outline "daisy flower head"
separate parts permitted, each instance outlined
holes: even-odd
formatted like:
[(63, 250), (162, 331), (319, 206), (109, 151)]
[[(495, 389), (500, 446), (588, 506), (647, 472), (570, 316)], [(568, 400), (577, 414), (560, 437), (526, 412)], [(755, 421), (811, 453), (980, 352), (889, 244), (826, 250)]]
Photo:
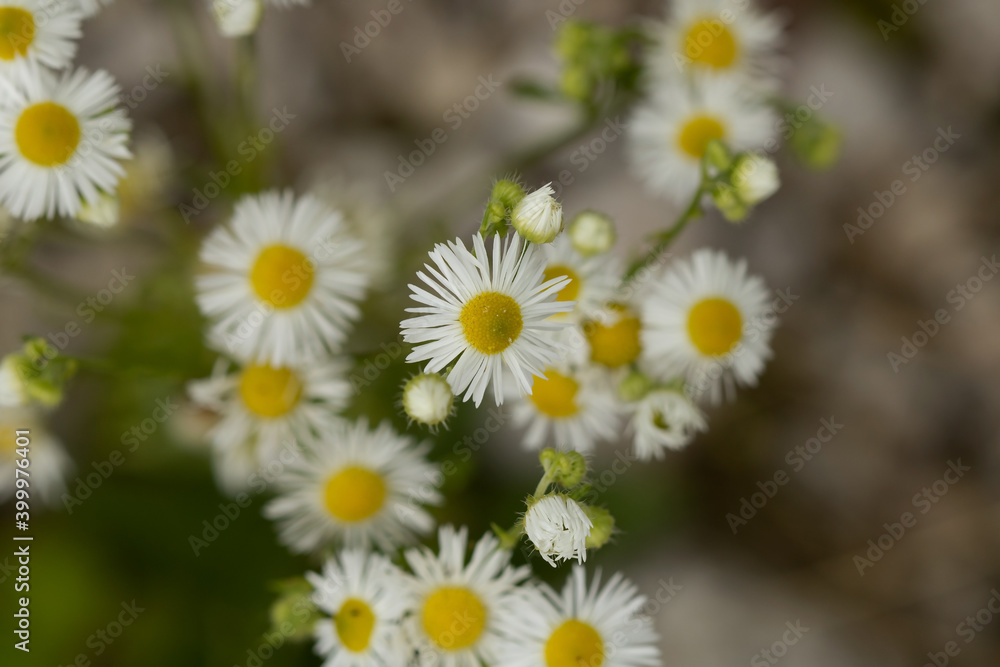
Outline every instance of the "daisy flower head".
[(83, 68), (56, 74), (40, 70), (29, 76), (0, 77), (0, 203), (16, 217), (26, 220), (34, 220), (40, 217), (75, 216), (84, 204), (96, 205), (104, 194), (114, 194), (124, 173), (122, 162), (132, 156), (127, 146), (131, 124), (123, 109), (119, 107), (119, 88), (109, 73), (102, 71), (91, 73)]
[(77, 41), (82, 36), (81, 25), (83, 16), (79, 7), (74, 0), (0, 0), (0, 75), (22, 74), (34, 77), (40, 65), (55, 70), (64, 69), (72, 62), (77, 50)]
[(429, 255), (435, 266), (427, 265), (417, 274), (426, 287), (410, 284), (412, 299), (422, 305), (406, 311), (418, 315), (401, 323), (404, 340), (416, 345), (407, 358), (408, 362), (428, 362), (425, 371), (433, 374), (455, 363), (446, 377), (455, 394), (480, 405), (487, 388), (492, 383), (497, 406), (503, 403), (503, 369), (509, 369), (521, 394), (531, 393), (532, 378), (558, 359), (562, 351), (548, 334), (567, 325), (550, 320), (552, 315), (572, 311), (574, 303), (556, 300), (557, 295), (569, 282), (566, 277), (544, 280), (545, 261), (535, 245), (523, 244), (520, 236), (494, 237), (491, 260), (481, 235), (474, 236), (474, 251), (470, 252), (459, 238), (447, 244), (437, 244)]
[(707, 422), (703, 413), (693, 401), (684, 394), (670, 389), (655, 389), (635, 404), (631, 425), (635, 435), (634, 445), (637, 458), (641, 460), (663, 459), (665, 449), (678, 450), (689, 444), (696, 434), (707, 430)]
[(303, 441), (303, 455), (287, 467), (277, 482), (279, 494), (264, 510), (265, 516), (278, 522), (281, 540), (295, 553), (314, 552), (336, 541), (349, 548), (368, 548), (374, 545), (386, 552), (413, 541), (416, 534), (425, 534), (433, 528), (434, 521), (423, 505), (438, 505), (442, 499), (437, 488), (443, 480), (438, 467), (425, 460), (429, 448), (395, 432), (387, 422), (371, 430), (366, 421), (362, 420), (319, 438)]
[(600, 570), (595, 574), (592, 584), (588, 587), (585, 569), (576, 564), (560, 595), (544, 584), (535, 591), (525, 591), (531, 598), (519, 606), (519, 613), (505, 617), (504, 640), (501, 649), (505, 667), (575, 667), (579, 665), (607, 667), (652, 667), (661, 665), (660, 652), (656, 644), (657, 637), (649, 617), (638, 614), (647, 600), (637, 592), (637, 588), (620, 574), (614, 574), (602, 588)]
[(567, 318), (578, 321), (583, 318), (596, 313), (614, 299), (620, 282), (621, 274), (620, 264), (612, 255), (604, 254), (585, 257), (577, 251), (568, 235), (563, 235), (544, 247), (545, 264), (544, 275), (546, 281), (562, 277), (568, 278), (570, 282), (557, 293), (556, 301), (575, 302), (575, 308), (566, 315), (558, 314), (556, 318)]
[(361, 313), (356, 301), (363, 297), (368, 280), (360, 259), (361, 243), (345, 233), (340, 214), (327, 208), (311, 196), (296, 198), (291, 191), (273, 192), (245, 196), (237, 203), (231, 223), (212, 232), (204, 242), (199, 257), (211, 270), (197, 278), (198, 305), (211, 322), (212, 337), (223, 341), (228, 351), (242, 358), (252, 358), (278, 366), (303, 363), (339, 351), (353, 322)]
[[(219, 462), (230, 460), (229, 454), (242, 458), (249, 454), (248, 462), (267, 463), (284, 447), (298, 438), (316, 437), (336, 429), (340, 421), (335, 415), (347, 406), (353, 390), (345, 378), (348, 367), (346, 360), (332, 359), (307, 364), (275, 366), (265, 363), (247, 362), (235, 370), (227, 360), (219, 359), (210, 378), (189, 383), (189, 393), (195, 404), (219, 414), (220, 418), (209, 434)], [(234, 478), (222, 476), (227, 491), (233, 493), (245, 490), (248, 475), (239, 474)], [(237, 466), (241, 472), (246, 466)]]
[(391, 667), (404, 664), (403, 643), (399, 641), (399, 623), (407, 608), (407, 597), (400, 593), (403, 574), (385, 556), (360, 550), (345, 550), (325, 562), (321, 573), (307, 572), (306, 578), (314, 588), (313, 601), (322, 614), (315, 626), (315, 653), (325, 660), (324, 667)]
[(517, 398), (513, 410), (514, 426), (527, 428), (523, 441), (526, 448), (535, 449), (551, 444), (562, 450), (591, 451), (596, 441), (611, 441), (618, 434), (619, 410), (615, 395), (605, 375), (595, 368), (584, 368), (575, 372), (550, 367), (545, 369), (544, 378), (536, 378), (531, 394)]
[(652, 37), (658, 43), (650, 55), (650, 67), (655, 76), (664, 79), (707, 73), (734, 78), (747, 85), (763, 89), (773, 89), (777, 84), (777, 74), (781, 68), (782, 60), (778, 53), (783, 41), (781, 20), (775, 13), (763, 13), (746, 0), (675, 0), (671, 2), (668, 19), (652, 29)]
[(546, 561), (555, 568), (557, 561), (577, 559), (578, 563), (586, 562), (586, 546), (593, 524), (579, 503), (563, 494), (549, 494), (532, 503), (527, 510), (524, 517), (524, 530), (531, 542)]
[[(15, 470), (20, 468), (16, 462), (25, 454), (30, 463), (30, 486), (32, 497), (37, 496), (45, 505), (55, 505), (66, 491), (65, 480), (74, 466), (63, 445), (44, 425), (39, 411), (26, 407), (0, 407), (0, 504), (14, 495), (16, 488)], [(19, 438), (18, 431), (27, 432)]]
[(582, 326), (589, 353), (590, 362), (612, 370), (624, 368), (637, 360), (641, 352), (641, 335), (642, 323), (634, 307), (629, 304), (616, 302), (608, 305), (594, 317), (584, 321)]
[(775, 323), (773, 313), (769, 308), (769, 295), (762, 278), (748, 275), (746, 260), (732, 261), (722, 252), (704, 249), (694, 252), (688, 261), (680, 261), (656, 279), (642, 307), (643, 366), (661, 381), (670, 381), (679, 377), (685, 380), (688, 392), (696, 397), (707, 394), (714, 404), (724, 396), (731, 397), (737, 386), (753, 386), (771, 354), (769, 343)]
[(697, 189), (702, 179), (702, 160), (712, 139), (720, 141), (733, 151), (744, 151), (763, 148), (774, 149), (776, 145), (777, 119), (772, 110), (758, 101), (735, 81), (717, 76), (702, 76), (691, 82), (672, 82), (657, 88), (635, 113), (628, 137), (629, 156), (635, 172), (651, 190), (679, 204), (689, 199)]
[(498, 539), (491, 534), (484, 535), (476, 544), (466, 564), (467, 532), (465, 526), (457, 531), (451, 526), (442, 526), (439, 531), (439, 547), (437, 555), (425, 547), (407, 550), (405, 557), (414, 575), (406, 578), (408, 591), (412, 598), (414, 611), (404, 624), (404, 629), (418, 653), (417, 665), (424, 667), (477, 667), (481, 664), (494, 664), (506, 655), (496, 651), (500, 640), (499, 630), (508, 615), (518, 613), (519, 586), (531, 574), (527, 567), (516, 568), (510, 565), (510, 552), (500, 548)]

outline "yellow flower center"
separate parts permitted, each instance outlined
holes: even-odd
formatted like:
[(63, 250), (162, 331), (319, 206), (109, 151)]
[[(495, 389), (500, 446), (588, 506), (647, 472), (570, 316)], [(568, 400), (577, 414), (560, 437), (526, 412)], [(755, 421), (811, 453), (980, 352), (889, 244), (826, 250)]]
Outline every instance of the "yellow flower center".
[(601, 667), (604, 661), (604, 644), (598, 632), (590, 625), (575, 619), (571, 619), (566, 621), (555, 630), (549, 638), (545, 646), (546, 667)]
[(32, 14), (26, 10), (19, 7), (9, 7), (0, 7), (0, 60), (10, 61), (19, 56), (24, 57), (34, 40), (35, 30), (35, 22)]
[(439, 648), (454, 651), (466, 648), (474, 644), (482, 633), (486, 625), (487, 612), (479, 597), (466, 588), (456, 587), (444, 587), (437, 590), (428, 596), (424, 604), (423, 615), (423, 626), (426, 633)]
[(585, 327), (585, 332), (591, 347), (591, 358), (593, 362), (612, 368), (617, 368), (631, 363), (637, 359), (641, 351), (640, 338), (641, 323), (637, 317), (629, 315), (619, 319), (614, 325), (607, 325), (597, 322), (591, 322)]
[(725, 138), (726, 134), (725, 126), (718, 120), (708, 115), (699, 115), (691, 118), (684, 124), (680, 131), (677, 139), (682, 151), (692, 158), (699, 160), (703, 157), (711, 140), (716, 139), (721, 140)]
[(281, 417), (291, 411), (300, 399), (302, 392), (302, 385), (298, 378), (289, 368), (275, 368), (268, 365), (250, 365), (244, 370), (241, 376), (239, 389), (241, 397), (248, 410), (260, 417), (269, 418)]
[(549, 369), (545, 373), (547, 379), (535, 378), (530, 398), (540, 412), (552, 418), (563, 418), (570, 417), (578, 413), (578, 407), (575, 400), (580, 385), (572, 378)]
[(350, 598), (345, 601), (333, 620), (337, 634), (342, 644), (348, 649), (354, 652), (364, 652), (368, 647), (375, 622), (375, 616), (368, 604), (358, 598)]
[(713, 356), (723, 355), (731, 350), (741, 338), (742, 318), (738, 309), (728, 300), (721, 298), (708, 298), (697, 303), (691, 310), (688, 316), (687, 327), (690, 338), (695, 347), (703, 354)]
[(485, 292), (477, 295), (467, 302), (463, 308), (459, 318), (467, 341), (472, 347), (486, 355), (494, 355), (503, 351), (516, 341), (524, 327), (520, 305), (512, 297), (496, 292)]
[(737, 44), (732, 32), (717, 18), (704, 18), (693, 23), (688, 30), (684, 40), (685, 54), (691, 61), (717, 69), (727, 68), (737, 59)]
[(267, 247), (259, 255), (251, 271), (250, 279), (254, 290), (261, 300), (276, 308), (290, 308), (302, 302), (310, 293), (314, 280), (314, 268), (312, 262), (300, 251), (287, 246), (278, 244)]
[(80, 143), (81, 131), (79, 123), (74, 115), (64, 107), (51, 101), (30, 106), (21, 113), (15, 128), (15, 139), (21, 154), (29, 161), (44, 167), (53, 167), (66, 163), (72, 156)]
[(556, 301), (576, 301), (581, 287), (581, 282), (577, 274), (570, 267), (556, 264), (548, 266), (544, 271), (544, 281), (565, 277), (570, 278), (570, 282), (562, 289), (557, 293)]
[(382, 508), (386, 494), (386, 484), (380, 475), (364, 467), (352, 466), (341, 470), (327, 480), (324, 497), (326, 507), (330, 514), (341, 521), (353, 523), (368, 519)]

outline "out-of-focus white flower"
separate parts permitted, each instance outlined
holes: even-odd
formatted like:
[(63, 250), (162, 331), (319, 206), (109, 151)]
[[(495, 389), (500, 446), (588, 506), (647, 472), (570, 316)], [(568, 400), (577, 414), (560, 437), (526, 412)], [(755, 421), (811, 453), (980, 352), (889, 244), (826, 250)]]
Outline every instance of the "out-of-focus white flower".
[[(29, 469), (32, 499), (37, 496), (45, 505), (55, 505), (66, 490), (65, 480), (74, 467), (61, 442), (47, 430), (38, 411), (30, 408), (19, 407), (15, 408), (0, 408), (0, 503), (4, 502), (15, 493), (15, 472), (16, 460), (21, 457), (19, 450), (25, 451), (30, 462)], [(17, 442), (17, 431), (27, 431), (27, 448)]]
[(531, 504), (524, 517), (524, 528), (529, 539), (545, 560), (555, 568), (557, 561), (562, 561), (575, 559), (581, 563), (586, 561), (586, 543), (593, 525), (583, 508), (575, 501), (562, 494), (551, 494), (541, 498)]
[(740, 198), (746, 203), (753, 206), (763, 201), (775, 193), (780, 188), (780, 181), (777, 166), (773, 161), (761, 155), (746, 154), (738, 157), (734, 165), (731, 180)]
[(408, 380), (404, 387), (402, 400), (405, 413), (409, 419), (429, 427), (434, 428), (446, 421), (453, 411), (454, 405), (454, 396), (450, 386), (445, 378), (435, 373), (423, 373)]
[(255, 32), (262, 16), (264, 5), (263, 0), (212, 0), (212, 14), (215, 19), (221, 34), (227, 37), (239, 37), (248, 35)]
[(4, 0), (0, 5), (0, 75), (11, 76), (34, 76), (39, 65), (56, 70), (65, 68), (72, 62), (77, 50), (77, 41), (82, 36), (81, 25), (83, 17), (79, 6), (72, 1), (32, 0)]
[(524, 197), (513, 210), (511, 217), (512, 225), (521, 236), (532, 243), (543, 244), (553, 242), (563, 229), (562, 205), (553, 197), (554, 191), (549, 183)]
[(617, 234), (613, 220), (605, 214), (595, 211), (583, 211), (575, 216), (568, 227), (568, 235), (574, 249), (585, 257), (607, 253), (612, 249), (616, 241)]
[(665, 449), (678, 450), (690, 443), (696, 433), (707, 430), (707, 423), (704, 414), (688, 397), (674, 390), (658, 389), (649, 393), (635, 404), (632, 426), (635, 436), (635, 447), (636, 455), (640, 460), (663, 459)]

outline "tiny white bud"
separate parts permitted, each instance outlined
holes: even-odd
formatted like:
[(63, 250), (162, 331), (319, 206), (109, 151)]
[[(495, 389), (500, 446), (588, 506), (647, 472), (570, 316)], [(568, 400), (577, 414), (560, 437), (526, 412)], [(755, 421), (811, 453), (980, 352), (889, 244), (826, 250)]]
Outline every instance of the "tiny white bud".
[(222, 36), (231, 37), (240, 37), (252, 34), (257, 28), (263, 12), (263, 0), (212, 0), (212, 12)]
[(607, 215), (594, 211), (585, 211), (578, 214), (570, 224), (568, 232), (572, 245), (577, 252), (584, 256), (589, 256), (606, 253), (612, 249), (616, 241), (616, 230), (613, 220)]
[(751, 154), (746, 154), (739, 157), (736, 161), (731, 179), (740, 199), (746, 204), (753, 206), (763, 201), (775, 193), (780, 188), (780, 180), (776, 164), (768, 158)]
[(411, 420), (430, 427), (436, 427), (445, 421), (452, 413), (454, 401), (454, 396), (450, 386), (446, 379), (437, 374), (421, 374), (412, 378), (406, 383), (403, 393), (403, 405), (405, 413)]
[(557, 560), (568, 560), (575, 559), (582, 564), (586, 559), (586, 541), (590, 534), (593, 524), (579, 503), (562, 494), (552, 494), (535, 501), (528, 509), (524, 518), (524, 528), (529, 539), (545, 560), (555, 568)]
[(523, 197), (512, 213), (512, 223), (517, 232), (528, 241), (538, 244), (551, 243), (563, 229), (562, 206), (553, 196), (553, 190), (550, 183)]

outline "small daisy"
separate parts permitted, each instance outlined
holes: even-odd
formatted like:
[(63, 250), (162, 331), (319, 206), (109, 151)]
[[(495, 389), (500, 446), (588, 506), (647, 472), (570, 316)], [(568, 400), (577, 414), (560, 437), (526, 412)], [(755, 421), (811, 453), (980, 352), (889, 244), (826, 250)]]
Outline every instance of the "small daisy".
[(723, 252), (702, 249), (694, 253), (689, 260), (679, 262), (652, 283), (652, 288), (642, 307), (643, 330), (642, 334), (643, 364), (662, 381), (670, 381), (678, 377), (685, 379), (689, 392), (696, 396), (707, 392), (713, 403), (733, 394), (736, 386), (753, 386), (771, 354), (769, 343), (775, 320), (769, 308), (769, 295), (762, 278), (747, 275), (746, 261), (731, 262)]
[(498, 630), (504, 623), (505, 616), (522, 612), (517, 605), (517, 586), (528, 578), (530, 571), (527, 567), (514, 568), (509, 564), (511, 553), (500, 548), (497, 538), (491, 534), (484, 535), (474, 547), (470, 560), (466, 565), (467, 529), (463, 527), (457, 531), (452, 526), (442, 526), (439, 532), (439, 551), (437, 555), (425, 547), (408, 550), (404, 556), (414, 574), (407, 578), (409, 592), (415, 600), (415, 613), (405, 622), (404, 627), (419, 655), (417, 664), (423, 667), (477, 667), (482, 663), (495, 664), (505, 656), (496, 650), (500, 639)]
[(405, 663), (405, 656), (401, 654), (402, 643), (398, 641), (400, 621), (407, 608), (407, 597), (400, 593), (403, 574), (384, 556), (357, 550), (345, 550), (337, 557), (328, 559), (321, 574), (310, 572), (305, 575), (314, 588), (313, 601), (323, 615), (316, 623), (314, 633), (316, 640), (315, 653), (325, 659), (324, 667), (394, 667)]
[(649, 617), (638, 615), (646, 601), (633, 584), (619, 574), (615, 574), (601, 589), (601, 571), (597, 572), (588, 590), (585, 568), (576, 565), (561, 594), (542, 584), (536, 592), (526, 591), (527, 600), (519, 606), (519, 613), (505, 617), (504, 635), (501, 667), (567, 667), (579, 665), (599, 665), (603, 667), (653, 667), (661, 664), (656, 632)]
[(711, 140), (720, 140), (734, 152), (776, 146), (776, 117), (771, 109), (755, 101), (733, 80), (707, 76), (700, 77), (690, 86), (685, 82), (674, 82), (657, 89), (637, 110), (629, 134), (629, 152), (634, 169), (650, 189), (679, 203), (686, 201), (694, 194), (701, 180), (701, 162)]
[(37, 497), (45, 505), (55, 505), (66, 491), (65, 480), (74, 467), (61, 442), (46, 429), (38, 411), (23, 407), (13, 408), (0, 408), (0, 504), (15, 494), (16, 486), (15, 469), (21, 447), (17, 442), (17, 431), (28, 431), (27, 457), (30, 463), (28, 469), (31, 498)]
[(529, 506), (524, 517), (524, 527), (526, 535), (545, 560), (555, 568), (558, 561), (575, 559), (580, 563), (586, 562), (586, 546), (593, 524), (579, 503), (562, 494), (550, 494), (539, 499)]
[(543, 378), (536, 378), (531, 395), (517, 398), (513, 412), (514, 424), (519, 427), (528, 426), (523, 445), (531, 449), (537, 449), (552, 444), (563, 450), (591, 451), (598, 440), (606, 441), (613, 440), (618, 432), (618, 406), (607, 378), (594, 369), (586, 369), (576, 373), (547, 367)]
[(635, 449), (637, 457), (641, 460), (663, 459), (665, 449), (678, 450), (689, 444), (697, 432), (707, 431), (707, 424), (704, 414), (688, 397), (676, 391), (665, 389), (656, 389), (634, 405), (634, 415), (631, 423), (635, 436)]
[(548, 319), (554, 314), (572, 311), (574, 303), (554, 300), (558, 292), (569, 283), (566, 278), (543, 281), (544, 260), (533, 244), (523, 248), (520, 236), (512, 235), (504, 242), (498, 234), (493, 241), (492, 264), (482, 238), (477, 234), (474, 238), (474, 254), (460, 241), (436, 245), (430, 256), (437, 268), (425, 265), (427, 273), (418, 272), (418, 276), (433, 292), (411, 283), (411, 298), (424, 306), (406, 310), (421, 315), (401, 322), (404, 340), (417, 345), (407, 358), (408, 362), (428, 361), (426, 372), (438, 372), (455, 362), (447, 378), (456, 395), (464, 394), (463, 401), (472, 398), (478, 407), (491, 381), (497, 406), (503, 403), (502, 375), (505, 366), (510, 370), (521, 394), (531, 394), (532, 375), (539, 375), (544, 367), (556, 361), (561, 351), (547, 334), (564, 326)]
[(675, 0), (671, 4), (668, 20), (654, 27), (652, 37), (658, 43), (649, 56), (650, 68), (657, 76), (669, 78), (691, 73), (711, 73), (736, 78), (747, 84), (773, 88), (776, 84), (776, 74), (783, 62), (777, 52), (782, 43), (782, 21), (774, 14), (761, 12), (744, 0)]
[(575, 250), (569, 235), (561, 235), (552, 243), (544, 246), (545, 264), (544, 277), (546, 281), (562, 277), (568, 278), (570, 282), (558, 292), (557, 301), (575, 302), (575, 309), (567, 315), (557, 315), (556, 317), (582, 318), (596, 313), (614, 299), (621, 280), (621, 268), (618, 261), (612, 255), (604, 254), (585, 257)]
[(70, 0), (0, 0), (0, 75), (18, 74), (33, 76), (40, 65), (57, 71), (70, 65), (77, 51), (77, 41), (81, 36), (81, 22), (83, 18), (79, 7)]
[(108, 72), (80, 69), (57, 76), (44, 71), (8, 79), (0, 77), (0, 201), (14, 216), (27, 220), (57, 216), (74, 217), (85, 203), (96, 205), (104, 193), (113, 194), (125, 172), (121, 162), (131, 157), (127, 145), (131, 124), (123, 109), (118, 107), (119, 89)]
[(438, 467), (425, 461), (428, 445), (416, 445), (411, 439), (399, 435), (385, 422), (372, 431), (364, 420), (317, 440), (304, 441), (305, 452), (301, 459), (289, 465), (278, 482), (279, 496), (265, 508), (265, 516), (278, 521), (282, 541), (295, 553), (313, 552), (337, 540), (349, 548), (369, 548), (372, 544), (389, 553), (400, 545), (411, 543), (415, 534), (425, 534), (433, 528), (434, 521), (422, 505), (438, 505), (442, 499), (437, 489), (442, 480)]
[[(189, 394), (197, 405), (221, 414), (221, 419), (209, 433), (220, 462), (230, 460), (229, 452), (250, 463), (270, 461), (280, 448), (296, 439), (322, 435), (336, 429), (338, 422), (337, 415), (348, 403), (353, 391), (344, 376), (349, 367), (345, 360), (329, 360), (294, 366), (272, 366), (268, 364), (249, 363), (232, 372), (227, 361), (220, 359), (216, 364), (212, 376), (189, 384)], [(227, 491), (240, 492), (247, 481), (247, 476), (238, 477), (242, 484), (235, 488), (227, 484)], [(260, 456), (245, 456), (256, 451)]]
[(291, 191), (245, 196), (237, 203), (231, 223), (214, 231), (204, 242), (199, 256), (213, 270), (197, 279), (199, 308), (212, 322), (212, 334), (239, 356), (277, 365), (302, 363), (338, 351), (346, 338), (351, 322), (361, 314), (356, 302), (362, 298), (368, 281), (359, 256), (361, 244), (344, 232), (341, 216), (308, 195), (295, 200)]

